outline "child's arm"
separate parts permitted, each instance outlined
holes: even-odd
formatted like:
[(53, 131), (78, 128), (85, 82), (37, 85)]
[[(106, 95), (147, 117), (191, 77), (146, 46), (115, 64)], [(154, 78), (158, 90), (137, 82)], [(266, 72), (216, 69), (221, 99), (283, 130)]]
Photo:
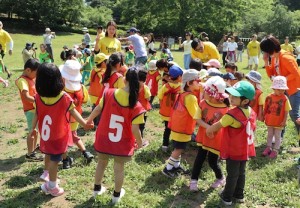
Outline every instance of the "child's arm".
[(219, 122), (221, 121), (219, 121), (215, 123), (206, 129), (206, 135), (211, 138), (215, 135), (212, 133), (219, 131), (222, 127), (221, 123)]
[(31, 133), (30, 131), (30, 135), (31, 139), (32, 137), (36, 137), (38, 132), (37, 131), (35, 127), (37, 126), (37, 124), (38, 120), (37, 115), (35, 110), (34, 116), (32, 122), (32, 128), (33, 126)]
[(0, 57), (0, 62), (2, 69), (3, 72), (5, 69), (4, 63), (2, 59)]
[(21, 93), (25, 98), (27, 101), (33, 103), (35, 100), (33, 96), (31, 96), (27, 90), (23, 90)]
[(132, 124), (132, 132), (136, 140), (136, 142), (138, 146), (138, 148), (141, 148), (142, 146), (142, 140), (140, 131), (139, 126), (139, 124)]
[(287, 119), (289, 111), (285, 111), (284, 117), (283, 120), (280, 125), (282, 127), (286, 126)]
[(258, 120), (263, 122), (264, 121), (263, 110), (263, 106), (261, 105), (259, 105), (258, 113), (257, 118)]
[(87, 123), (87, 121), (83, 119), (79, 112), (74, 108), (70, 110), (70, 113), (80, 125), (84, 127), (85, 130), (93, 128), (94, 124), (91, 122), (92, 123)]
[(198, 125), (199, 125), (207, 129), (208, 128), (211, 126), (205, 122), (201, 119), (197, 119), (196, 121)]
[(102, 111), (102, 107), (99, 105), (97, 105), (87, 119), (87, 123), (89, 124), (93, 122), (93, 119), (99, 115), (100, 115), (101, 111)]

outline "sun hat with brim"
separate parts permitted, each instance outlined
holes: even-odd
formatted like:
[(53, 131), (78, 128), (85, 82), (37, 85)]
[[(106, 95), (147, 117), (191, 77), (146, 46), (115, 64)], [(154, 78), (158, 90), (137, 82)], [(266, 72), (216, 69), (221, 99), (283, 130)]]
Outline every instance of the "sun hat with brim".
[(204, 85), (204, 89), (205, 93), (206, 93), (210, 96), (216, 99), (217, 100), (221, 100), (229, 97), (229, 96), (226, 92), (225, 94), (226, 85), (225, 81), (220, 77), (218, 76), (214, 76), (212, 77), (211, 77), (206, 81)]
[(205, 66), (210, 66), (216, 68), (221, 68), (221, 66), (220, 62), (216, 59), (211, 59), (207, 62), (202, 64)]
[(138, 30), (134, 27), (131, 27), (128, 31), (127, 29), (127, 33), (131, 32), (135, 32), (135, 34)]
[(182, 76), (182, 84), (181, 86), (183, 90), (187, 82), (194, 80), (198, 80), (200, 81), (199, 75), (199, 71), (198, 71), (194, 69), (187, 69), (189, 70), (185, 70)]
[(95, 57), (94, 62), (96, 63), (94, 64), (99, 64), (108, 59), (110, 57), (108, 56), (103, 53), (98, 53)]
[(256, 83), (260, 83), (259, 84), (261, 83), (261, 78), (262, 78), (260, 73), (256, 71), (253, 70), (251, 71), (247, 74), (246, 73), (246, 78), (247, 78), (252, 81)]
[(68, 49), (68, 47), (69, 46), (65, 45), (64, 44), (63, 49)]
[(82, 30), (84, 32), (88, 32), (88, 28), (87, 27), (83, 27)]
[(157, 69), (156, 64), (157, 60), (151, 60), (148, 64), (148, 70), (156, 70)]
[(273, 78), (273, 82), (271, 88), (274, 89), (283, 90), (287, 90), (289, 89), (287, 85), (287, 81), (285, 77), (283, 76), (277, 76)]
[(46, 28), (45, 31), (46, 32), (51, 32), (50, 28)]
[(252, 100), (254, 97), (255, 93), (255, 89), (253, 85), (247, 81), (239, 81), (231, 87), (227, 88), (226, 89), (227, 92), (232, 95), (237, 97), (241, 97), (243, 96), (250, 100)]
[(81, 72), (80, 74), (81, 65), (78, 61), (74, 60), (67, 60), (61, 69), (61, 72), (62, 76), (65, 80), (76, 81), (81, 81), (82, 77)]
[(180, 67), (176, 65), (172, 65), (169, 70), (169, 74), (172, 78), (176, 78), (180, 76), (182, 76), (183, 72), (183, 71)]
[(208, 77), (208, 71), (205, 69), (201, 69), (199, 72), (199, 77), (201, 80), (207, 77)]
[(77, 91), (81, 89), (81, 85), (80, 81), (73, 81), (65, 79), (65, 88), (72, 91)]

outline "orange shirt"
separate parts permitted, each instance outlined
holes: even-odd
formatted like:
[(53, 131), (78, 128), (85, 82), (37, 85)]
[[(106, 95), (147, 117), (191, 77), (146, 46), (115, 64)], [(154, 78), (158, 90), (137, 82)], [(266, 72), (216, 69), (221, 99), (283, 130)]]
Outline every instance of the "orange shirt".
[(266, 71), (269, 77), (273, 76), (277, 76), (280, 75), (286, 77), (287, 81), (287, 84), (289, 88), (287, 91), (288, 95), (291, 95), (297, 92), (299, 90), (296, 88), (300, 88), (300, 71), (298, 68), (297, 62), (290, 52), (287, 52), (283, 50), (282, 49), (279, 53), (279, 62), (280, 63), (276, 64), (276, 57), (272, 57), (271, 64), (272, 65), (266, 66)]

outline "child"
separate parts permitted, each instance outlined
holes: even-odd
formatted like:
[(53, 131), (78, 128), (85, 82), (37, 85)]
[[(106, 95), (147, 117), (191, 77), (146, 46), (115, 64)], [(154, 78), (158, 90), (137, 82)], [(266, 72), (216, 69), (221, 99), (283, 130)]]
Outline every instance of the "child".
[(95, 197), (104, 193), (106, 189), (102, 184), (104, 173), (108, 163), (109, 158), (114, 158), (114, 170), (115, 184), (112, 199), (112, 203), (114, 204), (118, 203), (125, 194), (125, 190), (122, 188), (124, 179), (124, 166), (126, 162), (130, 161), (135, 149), (135, 143), (137, 143), (138, 148), (142, 147), (142, 141), (139, 126), (143, 121), (143, 115), (145, 111), (142, 106), (138, 101), (139, 86), (137, 69), (135, 67), (131, 67), (126, 74), (125, 87), (121, 89), (107, 89), (99, 103), (88, 118), (88, 123), (91, 123), (94, 118), (101, 113), (101, 117), (99, 123), (96, 133), (94, 147), (98, 154), (98, 163), (95, 174), (94, 197)]
[[(23, 109), (26, 117), (27, 123), (28, 132), (30, 133), (35, 127), (36, 126), (32, 126), (32, 120), (34, 116), (34, 110), (35, 112), (34, 103), (34, 97), (36, 94), (35, 80), (36, 76), (37, 70), (40, 64), (37, 59), (30, 59), (25, 63), (24, 68), (24, 70), (22, 74), (15, 82), (16, 85), (19, 90), (20, 95), (23, 106)], [(27, 139), (27, 151), (28, 151), (25, 157), (26, 160), (31, 161), (40, 161), (44, 160), (42, 158), (37, 156), (34, 150), (36, 146), (37, 142), (37, 136), (36, 134), (32, 135), (28, 134)]]
[[(140, 86), (138, 100), (146, 111), (152, 110), (151, 109), (151, 105), (149, 101), (150, 99), (151, 93), (149, 88), (145, 83), (147, 75), (147, 72), (144, 70), (140, 69), (138, 72), (138, 77)], [(145, 112), (144, 117), (144, 123), (142, 124), (140, 124), (140, 130), (142, 138), (144, 138), (144, 134), (143, 133), (145, 128), (145, 124), (147, 119), (146, 113), (148, 112)], [(144, 147), (148, 146), (149, 142), (144, 140), (143, 141), (143, 147)]]
[(150, 100), (150, 104), (152, 104), (153, 101), (158, 92), (158, 83), (161, 78), (161, 76), (158, 70), (157, 71), (156, 62), (158, 61), (154, 60), (151, 60), (148, 64), (148, 73), (147, 75), (145, 84), (149, 87), (151, 94)]
[(121, 59), (121, 66), (118, 72), (119, 72), (124, 78), (128, 69), (128, 67), (125, 63), (125, 56), (123, 52), (118, 52)]
[[(169, 126), (171, 130), (171, 134), (170, 136), (173, 141), (173, 145), (174, 149), (165, 167), (162, 172), (165, 176), (173, 178), (176, 174), (181, 172), (186, 173), (186, 171), (180, 164), (181, 155), (184, 149), (186, 149), (187, 144), (191, 139), (191, 135), (193, 134), (196, 122), (194, 119), (199, 119), (201, 118), (195, 114), (199, 112), (199, 108), (196, 96), (193, 95), (193, 92), (199, 90), (200, 86), (199, 72), (194, 69), (189, 69), (184, 72), (182, 76), (182, 92), (178, 94), (175, 102), (172, 108), (172, 112), (170, 117)], [(172, 66), (170, 70), (171, 72)]]
[(229, 87), (234, 85), (235, 84), (237, 79), (236, 78), (233, 74), (229, 72), (229, 73), (224, 74), (223, 77), (224, 81), (225, 81), (227, 86)]
[(221, 118), (222, 119), (206, 129), (206, 133), (208, 137), (213, 137), (213, 133), (218, 131), (223, 127), (223, 136), (221, 142), (220, 156), (222, 159), (226, 159), (226, 169), (227, 171), (226, 184), (224, 189), (220, 195), (221, 200), (224, 205), (231, 205), (233, 197), (237, 203), (244, 203), (244, 197), (245, 175), (246, 163), (249, 158), (256, 155), (253, 137), (253, 132), (256, 127), (256, 113), (249, 107), (250, 101), (254, 98), (255, 92), (253, 85), (246, 81), (237, 82), (233, 87), (227, 88), (225, 89), (230, 95), (231, 106), (236, 106), (230, 110)]
[(255, 90), (255, 94), (254, 98), (250, 103), (250, 107), (255, 111), (257, 115), (257, 119), (260, 121), (263, 121), (263, 106), (264, 104), (263, 93), (261, 85), (261, 75), (259, 72), (252, 70), (246, 75), (246, 79), (254, 86)]
[(133, 66), (134, 64), (135, 55), (133, 51), (128, 48), (130, 47), (125, 47), (125, 64), (129, 67)]
[(6, 66), (5, 66), (3, 61), (4, 53), (4, 49), (3, 51), (2, 46), (0, 43), (0, 72), (3, 71), (5, 71), (7, 74), (7, 79), (9, 79), (11, 77), (12, 73), (10, 73)]
[(91, 69), (92, 71), (93, 66), (92, 66), (93, 64), (91, 60), (90, 53), (91, 55), (91, 53), (90, 49), (86, 48), (82, 51), (84, 51), (84, 55), (83, 60), (84, 64), (82, 66), (82, 70), (83, 70), (81, 83), (84, 84), (86, 77), (89, 78), (90, 74)]
[[(101, 84), (103, 76), (105, 72), (106, 68), (106, 61), (109, 57), (102, 53), (98, 53), (95, 57), (95, 61), (96, 67), (92, 69), (92, 70), (90, 78), (90, 86), (88, 90), (90, 98), (90, 100), (93, 106), (92, 105), (92, 110), (96, 107), (96, 103), (100, 96), (101, 88), (102, 90), (103, 85)], [(94, 120), (94, 124), (96, 128), (100, 119), (97, 116)]]
[(165, 131), (164, 129), (163, 139), (162, 150), (166, 152), (168, 148), (169, 143), (169, 139), (171, 131), (169, 127), (168, 128), (168, 123), (170, 119), (170, 114), (171, 108), (172, 108), (175, 101), (176, 96), (180, 91), (181, 81), (181, 77), (183, 73), (182, 69), (175, 65), (174, 65), (170, 67), (169, 71), (169, 75), (172, 82), (169, 82), (163, 85), (161, 89), (158, 92), (158, 96), (160, 103), (160, 110), (159, 112), (162, 117), (163, 120), (165, 125)]
[[(40, 146), (41, 152), (45, 153), (45, 170), (43, 174), (46, 182), (40, 187), (45, 194), (50, 194), (53, 196), (61, 196), (64, 192), (63, 188), (59, 187), (57, 183), (57, 174), (58, 164), (62, 159), (62, 154), (66, 152), (68, 147), (68, 143), (71, 134), (69, 120), (70, 113), (83, 127), (87, 128), (86, 122), (75, 109), (72, 98), (67, 93), (63, 92), (64, 86), (62, 77), (58, 67), (53, 64), (45, 63), (38, 68), (36, 83), (37, 94), (35, 98), (36, 110), (33, 120), (33, 127), (38, 124), (38, 128), (41, 135)], [(36, 135), (35, 130), (31, 130), (31, 135)], [(93, 127), (92, 123), (89, 128)]]
[(204, 99), (199, 103), (201, 118), (196, 122), (200, 125), (197, 133), (196, 140), (198, 147), (198, 152), (196, 157), (194, 163), (191, 179), (189, 187), (191, 191), (198, 191), (198, 179), (204, 162), (207, 156), (209, 165), (214, 172), (216, 177), (216, 179), (211, 186), (213, 188), (217, 188), (225, 184), (225, 179), (218, 161), (219, 161), (220, 149), (221, 141), (223, 134), (223, 130), (216, 133), (213, 138), (207, 137), (205, 130), (211, 125), (219, 121), (224, 114), (228, 112), (229, 106), (228, 96), (225, 92), (226, 84), (222, 78), (218, 76), (215, 76), (208, 79), (205, 84), (204, 91)]
[(49, 54), (46, 50), (46, 45), (44, 44), (40, 44), (40, 50), (39, 59), (40, 63), (51, 63), (51, 61), (52, 63), (51, 58)]
[(2, 83), (4, 88), (8, 87), (9, 82), (7, 81), (9, 80), (4, 80), (1, 76), (0, 78), (0, 83)]
[(204, 67), (205, 65), (206, 69), (213, 68), (220, 69), (221, 67), (221, 66), (220, 62), (216, 59), (210, 59), (208, 62), (203, 64)]
[(158, 53), (156, 52), (158, 51), (154, 50), (149, 49), (149, 55), (150, 55), (147, 61), (148, 63), (153, 60), (158, 60), (158, 58), (156, 54)]
[[(80, 70), (81, 66), (77, 60), (67, 60), (61, 69), (61, 73), (64, 80), (65, 86), (64, 91), (68, 93), (70, 97), (74, 100), (75, 109), (81, 114), (82, 112), (82, 104), (88, 102), (88, 93), (85, 87), (80, 82), (81, 78)], [(70, 121), (71, 124), (72, 142), (68, 143), (71, 147), (74, 142), (82, 153), (82, 154), (87, 161), (87, 163), (90, 163), (94, 157), (88, 150), (87, 152), (83, 142), (77, 134), (78, 124), (77, 120), (71, 116)], [(65, 154), (63, 156), (63, 169), (68, 169), (72, 166), (73, 159)]]
[(169, 74), (169, 70), (172, 65), (173, 64), (171, 64), (165, 59), (161, 59), (156, 62), (156, 66), (159, 71), (162, 71), (163, 75), (162, 76), (162, 85), (163, 85), (169, 81), (170, 81)]
[(226, 72), (232, 73), (233, 74), (238, 71), (238, 67), (234, 64), (236, 63), (227, 63), (226, 62), (225, 67)]
[(168, 61), (168, 57), (169, 57), (167, 53), (167, 50), (164, 48), (163, 47), (160, 57), (162, 59), (164, 59)]
[[(291, 110), (291, 106), (289, 100), (285, 94), (285, 90), (288, 90), (286, 78), (282, 76), (277, 76), (273, 79), (272, 88), (274, 92), (266, 97), (265, 105), (264, 110), (264, 119), (267, 126), (268, 131), (267, 140), (267, 145), (266, 149), (262, 153), (263, 156), (268, 156), (273, 159), (276, 158), (281, 144), (281, 133), (286, 125), (287, 120), (287, 116), (290, 110)], [(275, 136), (275, 143), (272, 149), (272, 140)]]

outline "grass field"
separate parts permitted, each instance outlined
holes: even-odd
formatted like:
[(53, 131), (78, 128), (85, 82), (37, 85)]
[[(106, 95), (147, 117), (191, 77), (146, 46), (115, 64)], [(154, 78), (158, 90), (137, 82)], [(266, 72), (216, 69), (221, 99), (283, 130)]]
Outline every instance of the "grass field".
[[(26, 120), (22, 108), (17, 89), (13, 81), (21, 74), (21, 70), (13, 70), (22, 68), (23, 64), (21, 52), (26, 42), (34, 42), (38, 44), (42, 42), (42, 36), (33, 36), (25, 34), (12, 34), (15, 44), (13, 56), (6, 56), (4, 60), (7, 66), (12, 70), (13, 74), (8, 88), (0, 88), (0, 116), (0, 169), (0, 207), (22, 208), (41, 207), (110, 207), (111, 196), (113, 189), (113, 174), (112, 163), (110, 163), (105, 174), (104, 185), (108, 188), (108, 192), (96, 199), (92, 198), (93, 183), (96, 164), (96, 160), (87, 166), (76, 148), (70, 149), (70, 155), (75, 158), (74, 166), (68, 170), (59, 169), (59, 175), (61, 179), (61, 185), (65, 190), (65, 195), (55, 198), (44, 195), (40, 190), (41, 181), (38, 180), (43, 168), (43, 162), (25, 162), (26, 146)], [(167, 153), (162, 152), (160, 148), (162, 143), (163, 125), (157, 109), (153, 109), (148, 115), (145, 133), (145, 139), (149, 140), (150, 144), (147, 148), (137, 151), (131, 162), (126, 165), (124, 186), (126, 193), (118, 207), (219, 207), (218, 191), (208, 188), (214, 180), (214, 175), (206, 162), (199, 181), (200, 192), (192, 193), (188, 190), (189, 176), (180, 176), (175, 179), (166, 178), (161, 172), (170, 154), (171, 150)], [(233, 207), (300, 207), (300, 193), (297, 178), (297, 164), (294, 160), (299, 154), (299, 149), (296, 148), (298, 141), (292, 124), (289, 120), (280, 154), (276, 160), (271, 160), (260, 156), (266, 144), (266, 127), (259, 121), (256, 135), (256, 143), (257, 157), (249, 161), (247, 166), (246, 187), (245, 192), (246, 202), (241, 205), (234, 205)], [(81, 41), (82, 35), (66, 34), (59, 34), (53, 43), (55, 59), (60, 65), (59, 55), (63, 45), (72, 46)], [(197, 146), (191, 142), (182, 157), (183, 165), (191, 170), (193, 164)], [(94, 153), (93, 147), (94, 131), (85, 132), (80, 129), (80, 134), (88, 149)], [(269, 88), (270, 82), (260, 65), (259, 71), (263, 74), (263, 87), (265, 91), (265, 95), (271, 92)], [(183, 53), (174, 51), (175, 61), (183, 66)], [(84, 117), (88, 116), (91, 110), (91, 105), (85, 105), (84, 110)], [(241, 71), (248, 72), (244, 69), (246, 62), (238, 64)], [(225, 165), (223, 161), (222, 168), (225, 173)], [(0, 76), (6, 77), (5, 73)]]

